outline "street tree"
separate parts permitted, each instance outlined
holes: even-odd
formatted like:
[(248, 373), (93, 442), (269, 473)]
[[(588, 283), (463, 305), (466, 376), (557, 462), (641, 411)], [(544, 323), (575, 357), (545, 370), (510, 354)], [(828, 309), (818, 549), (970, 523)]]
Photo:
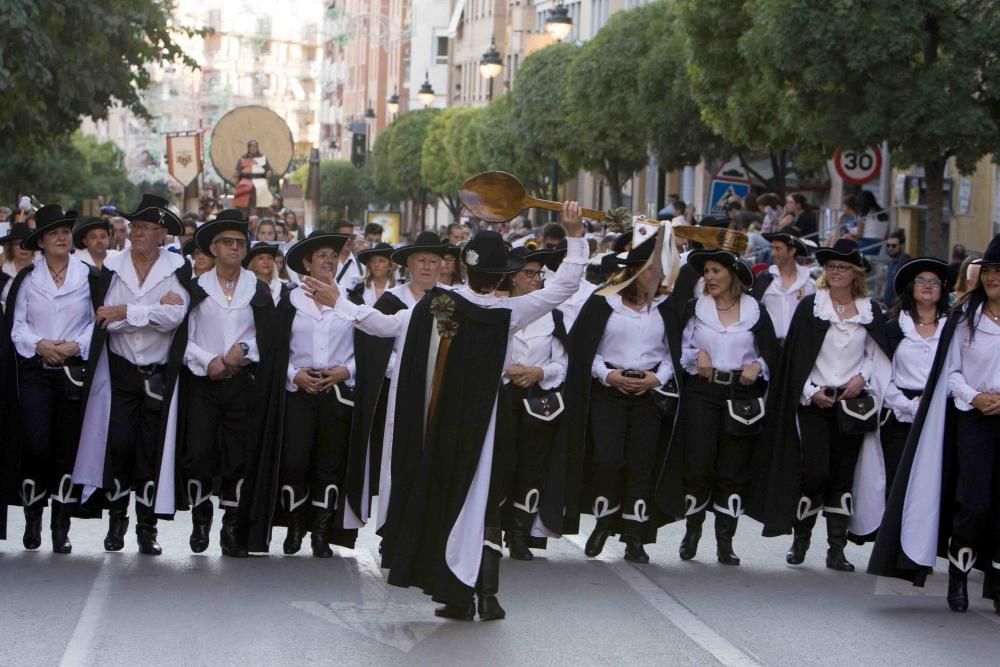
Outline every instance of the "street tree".
[(465, 130), (477, 110), (472, 108), (453, 107), (445, 110), (437, 115), (429, 125), (421, 154), (421, 176), (424, 184), (442, 200), (456, 221), (462, 208), (457, 193), (465, 179), (470, 175), (465, 171), (466, 150), (476, 150), (475, 146), (466, 147), (468, 134)]
[[(743, 37), (755, 29), (751, 24), (751, 7), (757, 0), (675, 0), (679, 21), (677, 26), (683, 32), (687, 53), (690, 90), (706, 124), (732, 146), (742, 165), (753, 177), (781, 196), (785, 195), (787, 170), (791, 155), (801, 151), (805, 157), (812, 156), (810, 143), (820, 139), (802, 129), (808, 119), (807, 112), (799, 104), (799, 100), (773, 79), (767, 65), (754, 59), (741, 48)], [(810, 50), (825, 37), (811, 33), (796, 24), (792, 35), (783, 34), (780, 38), (807, 42)], [(770, 177), (753, 169), (749, 157), (752, 152), (768, 155), (772, 173)], [(802, 57), (799, 51), (794, 57)]]
[(947, 242), (943, 227), (944, 178), (948, 160), (954, 158), (960, 171), (970, 172), (985, 154), (1000, 154), (1000, 3), (959, 0), (927, 0), (915, 3), (907, 0), (848, 0), (819, 4), (804, 0), (755, 0), (747, 4), (747, 31), (740, 39), (740, 50), (749, 60), (765, 66), (765, 75), (795, 107), (808, 110), (803, 128), (822, 140), (827, 157), (838, 147), (858, 148), (887, 142), (895, 165), (922, 165), (927, 193), (927, 226), (920, 244), (922, 253), (944, 255)]
[(647, 163), (648, 145), (645, 133), (637, 130), (636, 120), (640, 115), (640, 103), (635, 94), (639, 86), (637, 66), (659, 37), (649, 29), (651, 20), (659, 9), (650, 4), (630, 10), (616, 13), (592, 40), (583, 45), (567, 67), (563, 91), (563, 102), (567, 110), (566, 120), (574, 136), (565, 148), (566, 156), (586, 169), (599, 174), (609, 187), (611, 207), (621, 207), (623, 186)]
[(109, 109), (115, 105), (126, 107), (142, 118), (150, 118), (142, 100), (142, 92), (152, 84), (152, 68), (175, 63), (196, 69), (198, 63), (183, 53), (177, 38), (202, 34), (206, 31), (177, 26), (172, 20), (173, 1), (166, 0), (4, 0), (0, 13), (0, 95), (0, 154), (36, 149), (68, 135), (79, 126), (81, 117), (106, 118)]
[(373, 177), (377, 188), (383, 192), (395, 192), (399, 194), (399, 198), (408, 200), (419, 206), (421, 211), (421, 228), (424, 228), (424, 217), (428, 201), (433, 195), (421, 176), (421, 162), (423, 146), (429, 127), (441, 110), (435, 109), (424, 109), (403, 114), (376, 138), (373, 152), (371, 158), (373, 165)]

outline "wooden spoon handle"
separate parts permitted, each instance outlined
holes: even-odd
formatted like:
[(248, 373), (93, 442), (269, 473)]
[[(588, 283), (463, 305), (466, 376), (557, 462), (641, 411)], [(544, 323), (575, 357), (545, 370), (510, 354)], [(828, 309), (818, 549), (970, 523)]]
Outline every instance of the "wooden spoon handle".
[[(563, 203), (539, 199), (532, 197), (527, 197), (526, 202), (527, 206), (533, 208), (539, 208), (556, 212), (561, 212)], [(598, 221), (603, 221), (605, 217), (605, 213), (593, 209), (581, 208), (581, 215), (586, 218)]]

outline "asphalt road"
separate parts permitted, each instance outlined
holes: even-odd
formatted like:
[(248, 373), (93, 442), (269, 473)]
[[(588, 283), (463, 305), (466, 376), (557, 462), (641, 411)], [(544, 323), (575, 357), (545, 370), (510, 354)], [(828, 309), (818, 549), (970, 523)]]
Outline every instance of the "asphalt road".
[(805, 565), (794, 569), (783, 562), (788, 540), (759, 538), (759, 525), (744, 519), (735, 543), (744, 565), (729, 568), (716, 563), (709, 519), (697, 560), (683, 563), (675, 553), (684, 527), (672, 524), (661, 531), (659, 542), (647, 548), (653, 562), (638, 567), (621, 561), (622, 545), (610, 541), (601, 558), (589, 562), (582, 554), (583, 537), (555, 541), (531, 563), (503, 560), (500, 598), (509, 618), (491, 623), (442, 622), (433, 616), (434, 604), (417, 591), (387, 587), (377, 563), (377, 537), (366, 529), (355, 551), (338, 550), (332, 560), (312, 559), (306, 546), (298, 556), (280, 556), (281, 530), (269, 556), (237, 561), (220, 557), (215, 533), (209, 551), (196, 556), (186, 547), (190, 526), (187, 513), (159, 526), (163, 557), (139, 556), (131, 533), (124, 552), (106, 554), (101, 547), (105, 525), (77, 520), (72, 528), (73, 555), (51, 554), (47, 531), (40, 551), (26, 553), (19, 544), (23, 521), (14, 507), (10, 541), (0, 543), (0, 665), (285, 665), (320, 664), (453, 665), (674, 665), (731, 664), (997, 665), (1000, 652), (1000, 618), (980, 596), (980, 576), (970, 581), (971, 610), (962, 616), (948, 611), (944, 597), (947, 576), (943, 562), (924, 589), (862, 573), (869, 549), (849, 546), (848, 555), (860, 571), (848, 575), (824, 568), (825, 536), (819, 527)]

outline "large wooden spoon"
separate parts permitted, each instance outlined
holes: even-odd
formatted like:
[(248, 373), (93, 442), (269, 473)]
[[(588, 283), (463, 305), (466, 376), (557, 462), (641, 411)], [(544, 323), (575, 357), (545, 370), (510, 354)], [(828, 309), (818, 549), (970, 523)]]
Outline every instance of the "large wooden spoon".
[[(529, 195), (521, 182), (514, 176), (505, 172), (493, 171), (479, 174), (464, 182), (458, 196), (468, 210), (479, 219), (489, 222), (497, 223), (509, 221), (528, 208), (539, 208), (557, 212), (562, 211), (562, 203), (538, 199)], [(604, 212), (583, 208), (581, 212), (582, 216), (593, 220), (604, 221)]]

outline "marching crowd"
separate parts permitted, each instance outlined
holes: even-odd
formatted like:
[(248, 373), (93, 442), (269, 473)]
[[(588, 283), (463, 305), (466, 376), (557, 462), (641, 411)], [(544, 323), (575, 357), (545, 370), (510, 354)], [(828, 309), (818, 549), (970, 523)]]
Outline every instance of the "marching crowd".
[[(132, 500), (139, 553), (158, 555), (157, 521), (190, 510), (192, 552), (209, 548), (217, 502), (221, 515), (218, 543), (224, 555), (237, 558), (269, 551), (274, 526), (283, 526), (283, 554), (297, 554), (307, 536), (313, 557), (332, 557), (331, 544), (353, 547), (359, 529), (373, 525), (390, 585), (419, 587), (441, 605), (438, 616), (467, 620), (504, 618), (498, 596), (501, 553), (526, 561), (551, 538), (578, 532), (582, 513), (597, 519), (584, 552), (594, 558), (618, 535), (626, 560), (644, 564), (661, 525), (686, 522), (679, 558), (696, 559), (707, 514), (712, 512), (717, 560), (738, 567), (734, 541), (743, 514), (763, 524), (764, 536), (792, 535), (786, 562), (803, 564), (818, 517), (826, 518), (826, 567), (850, 573), (847, 542), (876, 541), (867, 571), (922, 583), (939, 555), (949, 560), (948, 605), (957, 612), (968, 608), (967, 577), (974, 567), (986, 572), (984, 596), (1000, 601), (1000, 236), (972, 263), (958, 299), (951, 292), (952, 267), (937, 258), (898, 261), (884, 299), (868, 297), (869, 257), (849, 235), (817, 249), (793, 225), (762, 233), (772, 264), (753, 266), (743, 259), (749, 237), (722, 220), (668, 228), (655, 242), (639, 239), (649, 228), (641, 219), (595, 254), (576, 203), (564, 203), (560, 224), (548, 224), (540, 238), (508, 244), (497, 231), (450, 228), (446, 239), (427, 231), (402, 248), (381, 242), (379, 228), (369, 226), (362, 251), (351, 225), (284, 239), (236, 209), (223, 210), (207, 223), (189, 225), (167, 201), (147, 194), (136, 208), (111, 219), (78, 217), (51, 203), (34, 212), (34, 227), (15, 223), (3, 239), (0, 361), (0, 536), (5, 538), (7, 505), (23, 507), (25, 549), (42, 546), (44, 508), (50, 507), (51, 550), (69, 554), (71, 520), (108, 518), (104, 549), (123, 550)], [(683, 250), (676, 275), (663, 281), (663, 244)]]

